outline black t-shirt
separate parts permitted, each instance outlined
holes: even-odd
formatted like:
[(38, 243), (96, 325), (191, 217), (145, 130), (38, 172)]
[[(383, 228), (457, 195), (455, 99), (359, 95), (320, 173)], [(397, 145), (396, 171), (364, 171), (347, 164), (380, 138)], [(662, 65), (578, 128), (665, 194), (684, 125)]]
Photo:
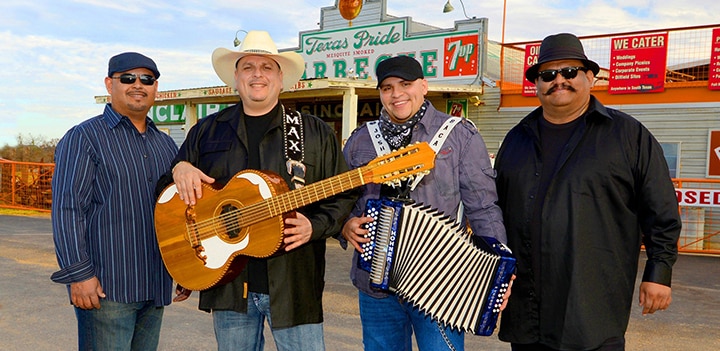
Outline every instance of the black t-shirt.
[(566, 124), (553, 124), (540, 117), (539, 125), (539, 129), (541, 148), (541, 155), (542, 167), (538, 189), (530, 227), (531, 240), (534, 253), (532, 265), (534, 274), (536, 292), (541, 284), (540, 269), (540, 242), (542, 234), (541, 229), (542, 219), (541, 221), (543, 203), (549, 186), (552, 181), (559, 166), (559, 161), (568, 143), (579, 123), (583, 117), (582, 116)]
[[(247, 131), (248, 149), (248, 169), (261, 170), (260, 157), (260, 144), (268, 129), (273, 117), (278, 113), (279, 105), (264, 116), (245, 116), (245, 126)], [(267, 258), (250, 258), (248, 261), (247, 267), (248, 271), (248, 290), (252, 292), (267, 294), (269, 293), (268, 283)]]

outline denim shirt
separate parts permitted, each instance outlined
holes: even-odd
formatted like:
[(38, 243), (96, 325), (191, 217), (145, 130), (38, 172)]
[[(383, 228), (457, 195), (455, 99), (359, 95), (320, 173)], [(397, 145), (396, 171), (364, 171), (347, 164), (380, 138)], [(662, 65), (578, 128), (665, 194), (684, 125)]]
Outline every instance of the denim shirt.
[[(434, 169), (424, 177), (417, 187), (409, 195), (417, 203), (422, 203), (438, 210), (455, 219), (461, 200), (464, 207), (464, 215), (475, 235), (494, 237), (503, 243), (507, 242), (500, 209), (497, 205), (497, 195), (495, 185), (495, 172), (491, 165), (486, 146), (480, 134), (472, 123), (465, 119), (453, 129), (436, 156)], [(364, 166), (377, 157), (367, 126), (363, 125), (355, 130), (347, 141), (343, 151), (349, 168), (353, 169)], [(425, 116), (417, 123), (412, 132), (411, 142), (430, 141), (443, 124), (450, 116), (437, 110), (430, 104)], [(369, 287), (369, 273), (358, 268), (357, 262), (359, 257), (357, 250), (353, 256), (353, 262), (351, 270), (351, 280), (358, 289), (372, 296), (381, 297), (387, 295)], [(381, 184), (369, 183), (363, 187), (363, 195), (355, 204), (351, 217), (363, 216), (367, 199), (379, 197)], [(339, 236), (342, 247), (347, 248), (347, 241)]]

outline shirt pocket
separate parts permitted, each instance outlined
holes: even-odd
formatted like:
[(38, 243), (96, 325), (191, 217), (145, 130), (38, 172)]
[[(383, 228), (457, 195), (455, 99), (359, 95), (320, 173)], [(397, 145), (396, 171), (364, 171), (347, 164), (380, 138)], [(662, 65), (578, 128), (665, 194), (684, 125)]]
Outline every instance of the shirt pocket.
[(376, 154), (374, 150), (355, 150), (351, 156), (349, 160), (347, 160), (350, 169), (354, 169), (362, 167), (368, 164), (368, 163), (376, 158)]
[(230, 141), (208, 141), (200, 144), (199, 149), (198, 162), (200, 170), (205, 170), (207, 174), (213, 178), (231, 176), (230, 174), (225, 174), (231, 167), (232, 157), (228, 157), (228, 153), (231, 152), (233, 143)]
[(439, 195), (446, 199), (456, 197), (459, 191), (458, 164), (457, 154), (452, 146), (451, 146), (440, 149), (437, 153), (435, 160), (435, 166), (431, 174), (433, 174), (432, 180)]

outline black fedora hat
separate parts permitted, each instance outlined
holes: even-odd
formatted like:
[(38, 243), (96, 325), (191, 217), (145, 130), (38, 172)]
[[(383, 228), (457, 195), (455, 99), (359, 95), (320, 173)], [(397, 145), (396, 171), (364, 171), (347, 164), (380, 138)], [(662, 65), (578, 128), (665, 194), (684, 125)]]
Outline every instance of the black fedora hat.
[(561, 34), (551, 35), (542, 40), (539, 52), (538, 62), (526, 70), (525, 75), (527, 80), (534, 83), (537, 78), (540, 65), (547, 62), (560, 60), (575, 59), (582, 61), (585, 67), (591, 70), (596, 76), (599, 72), (599, 65), (593, 61), (589, 60), (585, 54), (583, 47), (580, 41), (575, 35), (568, 33), (559, 33)]

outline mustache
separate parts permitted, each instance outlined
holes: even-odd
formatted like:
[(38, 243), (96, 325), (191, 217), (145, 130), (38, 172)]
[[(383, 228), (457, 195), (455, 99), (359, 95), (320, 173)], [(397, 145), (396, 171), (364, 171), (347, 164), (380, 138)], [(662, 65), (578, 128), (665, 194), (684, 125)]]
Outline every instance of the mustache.
[(543, 95), (550, 95), (559, 88), (562, 88), (573, 92), (577, 91), (572, 86), (566, 83), (560, 83), (562, 84), (557, 84), (550, 87)]

